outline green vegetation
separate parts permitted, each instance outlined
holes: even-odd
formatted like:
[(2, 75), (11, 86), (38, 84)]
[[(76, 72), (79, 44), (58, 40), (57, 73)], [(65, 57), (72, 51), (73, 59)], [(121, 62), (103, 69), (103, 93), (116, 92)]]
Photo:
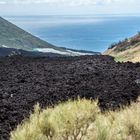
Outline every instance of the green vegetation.
[(32, 51), (33, 48), (53, 48), (58, 49), (58, 48), (38, 38), (25, 31), (21, 29), (15, 25), (11, 23), (0, 17), (0, 47), (11, 48), (20, 49), (28, 51)]
[(53, 108), (49, 108), (42, 110), (40, 109), (39, 105), (35, 105), (34, 113), (30, 115), (30, 118), (26, 120), (20, 125), (17, 127), (15, 131), (11, 132), (11, 136), (10, 140), (140, 140), (140, 104), (138, 103), (132, 104), (132, 106), (121, 109), (119, 111), (113, 112), (112, 111), (102, 114), (99, 109), (96, 102), (84, 99), (82, 100), (79, 99), (78, 101), (69, 101), (66, 103), (62, 103), (57, 106)]

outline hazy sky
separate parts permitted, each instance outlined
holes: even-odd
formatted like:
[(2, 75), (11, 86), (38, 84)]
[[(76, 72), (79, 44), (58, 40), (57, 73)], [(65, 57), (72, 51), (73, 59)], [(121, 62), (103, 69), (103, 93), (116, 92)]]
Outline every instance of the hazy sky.
[(134, 13), (140, 14), (140, 0), (0, 0), (0, 15), (51, 15), (60, 15), (60, 14), (64, 15), (71, 14), (71, 15), (76, 14), (120, 14), (136, 14)]

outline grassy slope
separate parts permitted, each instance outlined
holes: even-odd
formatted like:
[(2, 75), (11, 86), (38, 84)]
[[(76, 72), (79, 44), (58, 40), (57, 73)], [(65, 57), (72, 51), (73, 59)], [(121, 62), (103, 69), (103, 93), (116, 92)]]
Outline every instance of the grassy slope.
[(4, 47), (20, 49), (27, 50), (32, 50), (34, 48), (51, 48), (60, 49), (56, 47), (38, 38), (23, 30), (11, 23), (0, 17), (0, 47)]
[(127, 40), (121, 42), (117, 44), (116, 44), (103, 53), (103, 54), (107, 55), (111, 55), (111, 56), (115, 57), (115, 59), (116, 61), (125, 62), (129, 61), (134, 62), (140, 62), (140, 36), (139, 34)]
[(88, 100), (80, 100), (76, 101), (71, 101), (59, 105), (54, 108), (48, 108), (44, 110), (41, 110), (38, 105), (35, 108), (35, 113), (31, 114), (29, 119), (25, 120), (21, 125), (19, 125), (15, 131), (11, 133), (11, 139), (9, 140), (140, 140), (140, 103), (134, 104), (133, 103), (131, 107), (128, 107), (123, 110), (118, 111), (114, 112), (105, 112), (107, 113), (103, 114), (100, 112), (96, 102), (95, 102)]

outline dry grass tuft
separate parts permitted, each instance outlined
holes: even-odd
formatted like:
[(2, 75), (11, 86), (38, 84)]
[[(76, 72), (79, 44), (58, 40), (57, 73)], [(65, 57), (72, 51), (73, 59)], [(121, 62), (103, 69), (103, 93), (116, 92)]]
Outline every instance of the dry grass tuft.
[(39, 105), (35, 105), (35, 110), (33, 114), (31, 114), (29, 119), (25, 120), (22, 124), (17, 127), (15, 131), (11, 132), (11, 136), (10, 140), (140, 140), (140, 103), (136, 103), (131, 106), (116, 112), (105, 112), (107, 113), (103, 114), (100, 112), (96, 102), (84, 99), (82, 100), (79, 99), (78, 101), (68, 101), (67, 103), (63, 103), (59, 105), (54, 108), (48, 108), (44, 110), (40, 109)]

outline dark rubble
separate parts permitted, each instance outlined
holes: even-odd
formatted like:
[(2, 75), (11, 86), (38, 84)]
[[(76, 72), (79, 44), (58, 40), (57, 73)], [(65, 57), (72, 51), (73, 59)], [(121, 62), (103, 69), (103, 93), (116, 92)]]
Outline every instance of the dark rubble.
[(140, 86), (139, 82), (140, 76), (140, 63), (133, 64), (129, 62), (127, 63), (116, 63), (112, 57), (104, 56), (84, 56), (78, 57), (56, 58), (32, 58), (26, 57), (17, 56), (11, 57), (0, 58), (0, 140), (8, 140), (9, 138), (10, 131), (14, 129), (25, 117), (27, 117), (35, 104), (39, 102), (42, 107), (53, 106), (61, 102), (66, 101), (70, 99), (75, 99), (78, 97), (90, 99), (98, 99), (101, 110), (111, 109), (115, 109), (120, 106), (130, 104), (131, 101), (136, 101), (136, 100), (140, 94)]

